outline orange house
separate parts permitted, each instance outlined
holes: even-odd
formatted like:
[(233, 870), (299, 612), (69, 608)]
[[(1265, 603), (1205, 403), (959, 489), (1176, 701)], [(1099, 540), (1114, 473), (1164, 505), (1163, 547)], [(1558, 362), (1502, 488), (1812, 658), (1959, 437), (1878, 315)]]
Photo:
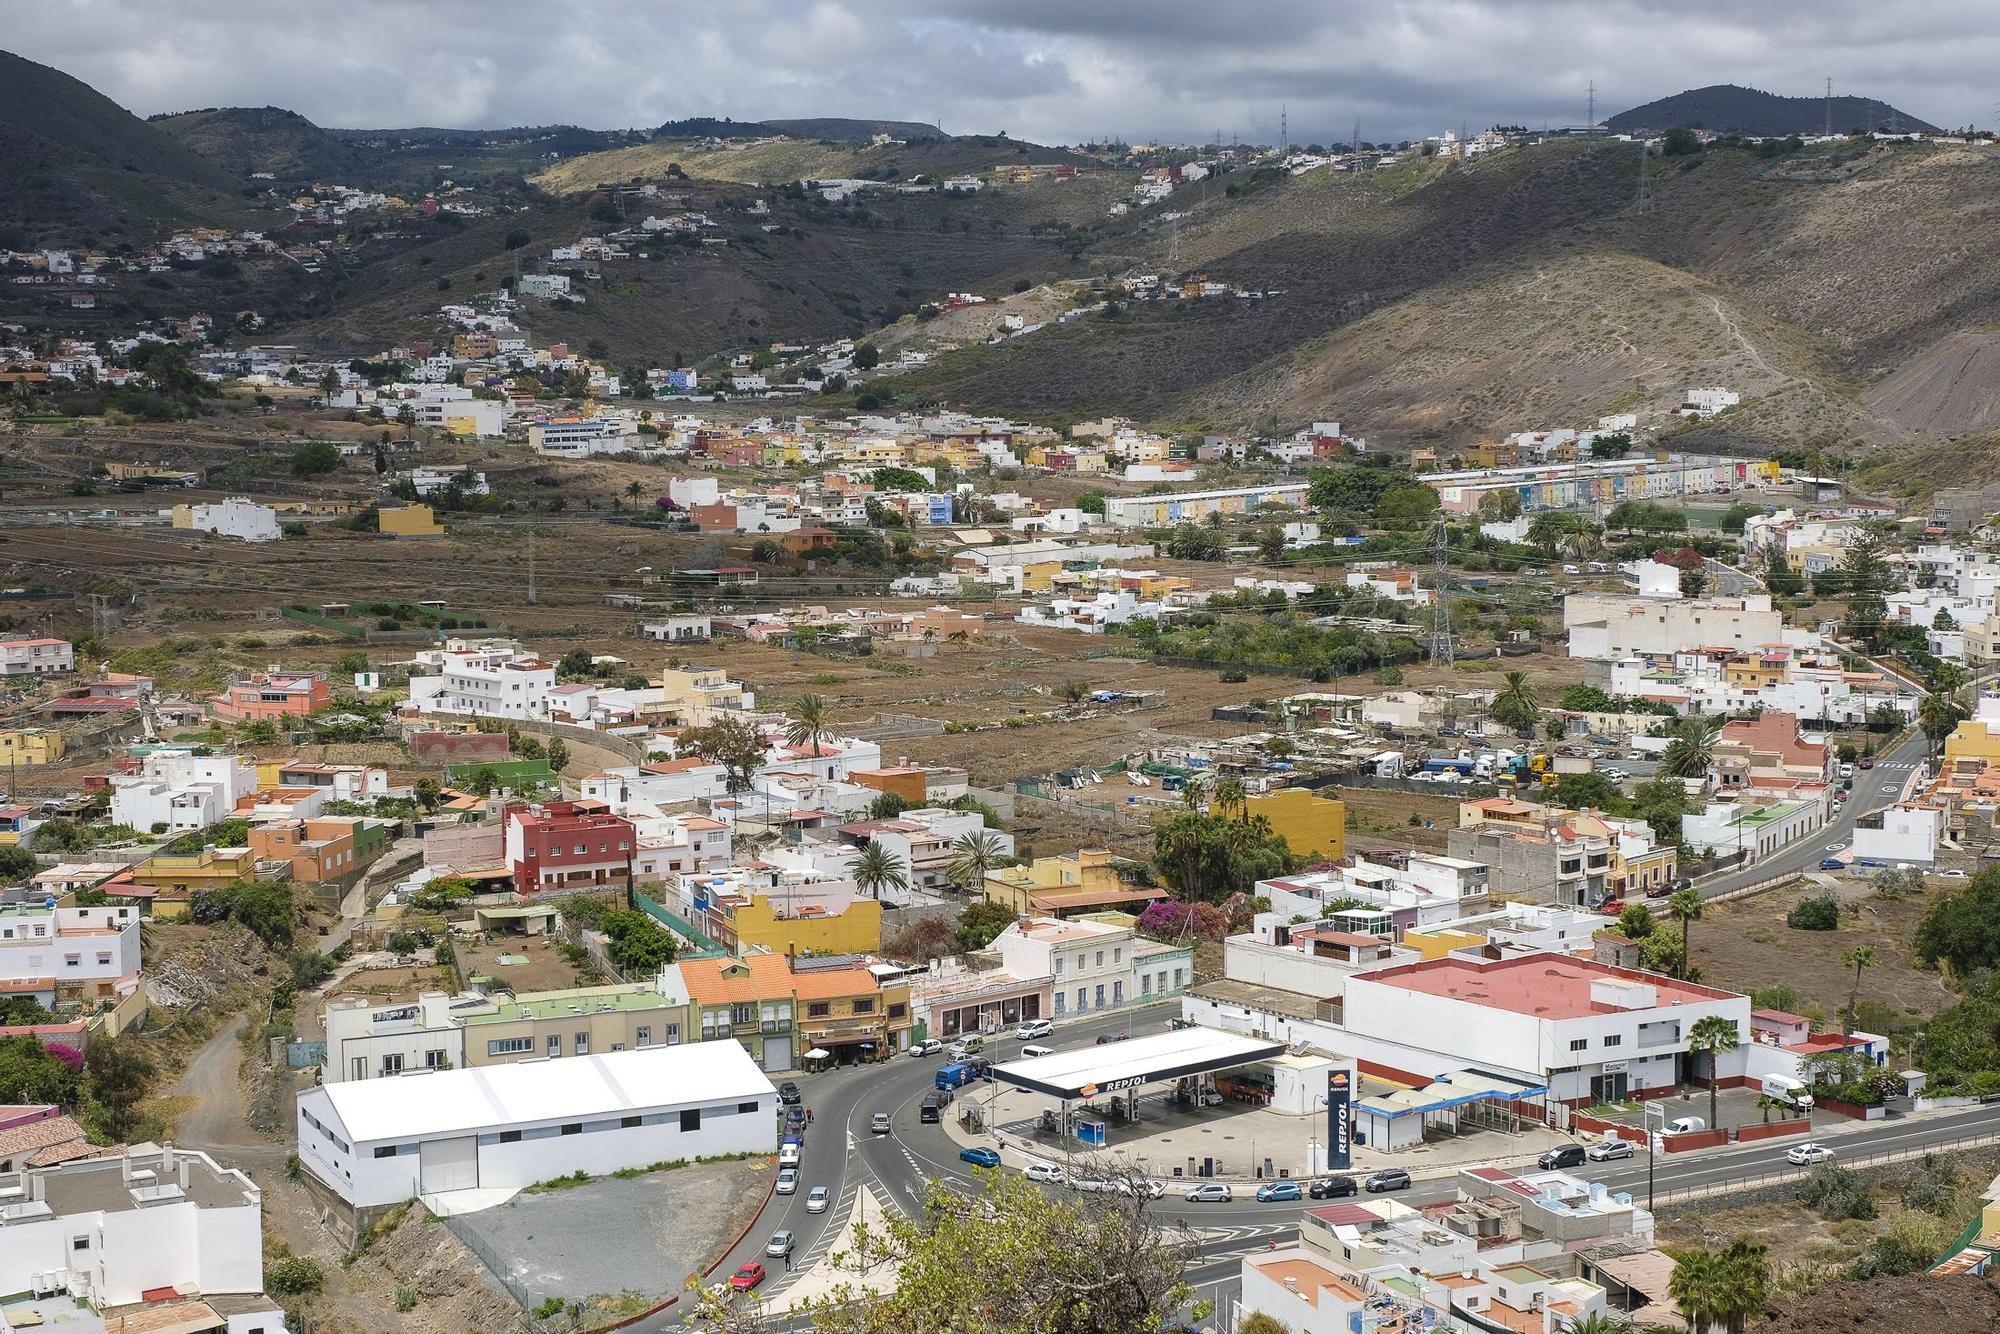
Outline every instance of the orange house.
[(250, 828), (248, 844), (257, 861), (289, 861), (293, 882), (314, 884), (339, 878), (355, 868), (358, 856), (355, 835), (357, 821), (347, 816), (273, 821)]
[(210, 711), (216, 718), (228, 721), (278, 720), (306, 716), (328, 707), (331, 701), (330, 688), (325, 674), (316, 672), (280, 673), (255, 673), (245, 679), (232, 681), (222, 694), (211, 698)]

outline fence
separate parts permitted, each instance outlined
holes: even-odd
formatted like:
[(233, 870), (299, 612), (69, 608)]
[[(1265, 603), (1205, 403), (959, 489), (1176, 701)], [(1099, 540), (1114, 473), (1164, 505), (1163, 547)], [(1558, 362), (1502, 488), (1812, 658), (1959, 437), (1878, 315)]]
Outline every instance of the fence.
[[(1804, 1180), (1812, 1168), (1787, 1165), (1783, 1168), (1733, 1177), (1701, 1185), (1656, 1193), (1655, 1203), (1675, 1203), (1758, 1189), (1762, 1187)], [(1843, 1155), (1837, 1160), (1840, 1166), (1852, 1169), (1882, 1166), (1919, 1159), (1940, 1153), (2000, 1144), (2000, 1130), (1983, 1134), (1924, 1144), (1905, 1149), (1893, 1149), (1870, 1155), (1852, 1156)]]
[(877, 712), (867, 726), (852, 729), (853, 735), (859, 739), (876, 742), (943, 735), (947, 725), (942, 721), (919, 716)]
[(517, 1266), (501, 1260), (483, 1238), (460, 1218), (447, 1214), (435, 1215), (445, 1228), (478, 1259), (491, 1278), (526, 1312), (534, 1311), (544, 1296), (562, 1294), (538, 1294), (511, 1275)]
[(694, 944), (701, 955), (727, 956), (729, 951), (686, 919), (666, 907), (636, 887), (632, 892), (632, 899), (635, 906), (676, 935)]

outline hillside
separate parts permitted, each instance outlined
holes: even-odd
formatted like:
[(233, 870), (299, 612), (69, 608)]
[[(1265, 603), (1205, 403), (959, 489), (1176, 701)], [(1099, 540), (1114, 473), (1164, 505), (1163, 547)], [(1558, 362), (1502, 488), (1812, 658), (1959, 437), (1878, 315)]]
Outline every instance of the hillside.
[[(1989, 426), (1999, 414), (1988, 329), (2000, 326), (2000, 278), (1982, 258), (2000, 198), (2000, 161), (1977, 148), (1861, 145), (1775, 158), (1724, 148), (1654, 169), (1651, 212), (1632, 211), (1638, 163), (1632, 146), (1600, 143), (1532, 146), (1457, 165), (1418, 159), (1366, 176), (1314, 173), (1176, 201), (1178, 270), (1281, 294), (1264, 301), (1150, 302), (949, 357), (892, 385), (973, 408), (1067, 415), (1117, 411), (1190, 426), (1290, 429), (1315, 418), (1336, 418), (1385, 443), (1451, 446), (1499, 430), (1587, 421), (1608, 410), (1672, 407), (1690, 384), (1723, 383), (1745, 393), (1745, 406), (1688, 432), (1691, 445), (1761, 447), (1809, 441), (1838, 446), (1904, 443)], [(1107, 236), (1097, 247), (1158, 265), (1167, 241), (1156, 227), (1143, 237)]]
[[(1822, 134), (1828, 127), (1828, 103), (1825, 97), (1787, 97), (1725, 83), (1686, 91), (1613, 115), (1603, 124), (1618, 133), (1659, 132), (1676, 126), (1708, 130), (1712, 133), (1763, 136)], [(1938, 128), (1878, 100), (1849, 96), (1831, 98), (1831, 131), (1837, 134), (1857, 131), (1935, 132)]]
[(673, 165), (689, 176), (749, 184), (790, 182), (805, 179), (906, 179), (925, 174), (944, 176), (988, 172), (999, 166), (1065, 164), (1088, 170), (1098, 165), (1092, 160), (1073, 153), (996, 136), (934, 137), (874, 147), (865, 142), (786, 136), (727, 141), (716, 147), (707, 138), (667, 139), (575, 157), (554, 163), (533, 177), (534, 184), (557, 194), (586, 191), (610, 182), (665, 176)]
[(879, 133), (905, 140), (946, 138), (935, 126), (921, 123), (895, 120), (860, 120), (840, 118), (772, 119), (760, 123), (771, 131), (794, 136), (839, 141), (867, 142)]
[(211, 108), (151, 118), (149, 123), (239, 178), (267, 172), (281, 181), (346, 181), (362, 171), (362, 157), (339, 137), (322, 129), (297, 113), (275, 107), (252, 108)]
[(230, 173), (64, 72), (0, 51), (0, 198), (0, 222), (17, 235), (17, 245), (80, 227), (122, 230), (148, 220), (193, 220), (233, 217), (238, 205), (225, 197), (237, 186)]

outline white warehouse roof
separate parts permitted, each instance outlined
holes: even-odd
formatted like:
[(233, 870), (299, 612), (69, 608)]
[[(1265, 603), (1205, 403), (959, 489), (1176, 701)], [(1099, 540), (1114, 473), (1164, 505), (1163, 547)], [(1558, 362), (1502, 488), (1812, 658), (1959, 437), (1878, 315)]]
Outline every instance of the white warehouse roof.
[(323, 1104), (353, 1143), (419, 1139), (550, 1122), (578, 1120), (776, 1096), (774, 1087), (746, 1050), (736, 1041), (711, 1041), (584, 1056), (412, 1074), (324, 1085), (300, 1095)]

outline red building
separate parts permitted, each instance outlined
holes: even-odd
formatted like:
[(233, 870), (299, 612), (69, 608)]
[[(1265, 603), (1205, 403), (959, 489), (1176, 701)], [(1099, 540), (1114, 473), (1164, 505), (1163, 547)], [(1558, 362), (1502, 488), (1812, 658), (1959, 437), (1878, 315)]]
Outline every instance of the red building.
[(557, 801), (533, 805), (509, 805), (504, 814), (504, 854), (518, 892), (525, 894), (629, 888), (636, 843), (635, 827), (628, 820), (610, 813), (602, 803)]
[(236, 722), (304, 717), (328, 707), (332, 699), (326, 675), (316, 672), (272, 673), (254, 673), (247, 678), (231, 682), (222, 694), (211, 698), (210, 711), (218, 719)]

